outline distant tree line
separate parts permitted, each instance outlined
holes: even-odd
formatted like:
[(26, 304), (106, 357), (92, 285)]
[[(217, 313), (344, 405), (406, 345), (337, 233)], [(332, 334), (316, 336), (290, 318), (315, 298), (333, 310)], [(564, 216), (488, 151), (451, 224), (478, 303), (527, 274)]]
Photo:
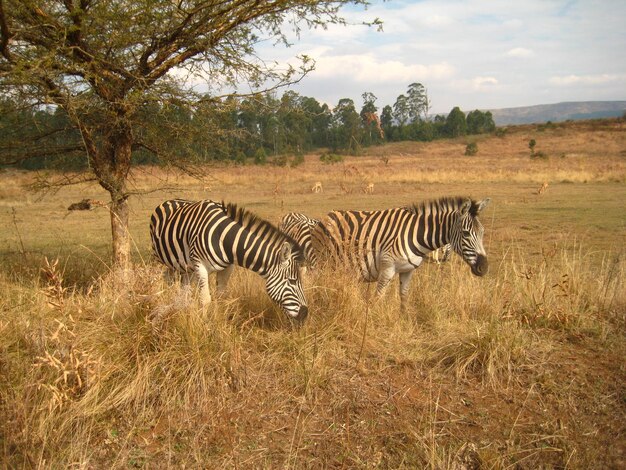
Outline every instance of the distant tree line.
[[(446, 115), (429, 115), (430, 103), (425, 86), (414, 82), (393, 104), (384, 106), (380, 112), (376, 104), (377, 98), (372, 92), (363, 92), (360, 112), (351, 98), (343, 98), (332, 108), (312, 98), (288, 90), (280, 97), (270, 92), (243, 98), (206, 99), (192, 109), (187, 106), (178, 106), (174, 100), (154, 101), (143, 107), (140, 127), (136, 128), (132, 156), (135, 163), (161, 163), (164, 152), (168, 154), (170, 164), (174, 154), (183, 161), (203, 162), (233, 160), (240, 163), (250, 162), (263, 163), (271, 157), (281, 162), (280, 156), (293, 155), (297, 158), (312, 150), (323, 148), (335, 153), (358, 155), (363, 148), (393, 141), (425, 141), (494, 132), (495, 124), (491, 113), (477, 110), (465, 114), (456, 106)], [(78, 169), (87, 165), (87, 159), (76, 158), (84, 149), (80, 133), (61, 107), (30, 107), (6, 97), (0, 100), (0, 150), (3, 162), (27, 169), (57, 168)]]

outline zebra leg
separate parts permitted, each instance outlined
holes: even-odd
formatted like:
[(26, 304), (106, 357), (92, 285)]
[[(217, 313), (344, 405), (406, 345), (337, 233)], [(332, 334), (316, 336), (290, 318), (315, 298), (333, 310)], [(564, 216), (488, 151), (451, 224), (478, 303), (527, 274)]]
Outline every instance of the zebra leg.
[(189, 305), (191, 300), (192, 280), (192, 273), (185, 272), (180, 275), (181, 285), (180, 299), (178, 300), (185, 306)]
[(381, 298), (386, 288), (395, 274), (394, 260), (383, 257), (380, 263), (380, 269), (378, 278), (377, 289), (377, 297)]
[(200, 290), (200, 294), (201, 304), (204, 307), (208, 305), (211, 301), (211, 297), (209, 287), (208, 271), (206, 267), (203, 263), (198, 263), (196, 267), (196, 274), (198, 278)]
[(401, 309), (403, 312), (406, 311), (407, 301), (410, 284), (414, 270), (409, 271), (405, 272), (399, 274), (400, 284), (400, 291)]
[(224, 293), (228, 284), (229, 279), (234, 269), (234, 265), (231, 264), (221, 271), (218, 271), (216, 275), (217, 279), (217, 290), (219, 296)]

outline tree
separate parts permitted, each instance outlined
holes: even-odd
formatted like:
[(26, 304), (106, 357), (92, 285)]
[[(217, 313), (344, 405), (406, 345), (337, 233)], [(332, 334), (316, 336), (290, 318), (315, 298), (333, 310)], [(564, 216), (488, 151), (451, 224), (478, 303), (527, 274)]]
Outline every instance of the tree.
[(454, 107), (449, 114), (446, 119), (445, 127), (446, 133), (449, 137), (459, 137), (457, 136), (465, 135), (467, 131), (467, 127), (465, 115), (460, 109), (459, 107)]
[(332, 116), (332, 114), (327, 104), (320, 105), (320, 103), (314, 98), (308, 97), (304, 97), (302, 101), (302, 107), (304, 112), (309, 118), (309, 137), (311, 140), (311, 146), (328, 146), (328, 134)]
[(400, 127), (403, 127), (409, 119), (409, 104), (406, 95), (399, 95), (395, 102), (393, 106), (393, 114), (394, 118)]
[(372, 92), (365, 92), (362, 94), (363, 104), (360, 115), (365, 132), (366, 145), (370, 145), (373, 142), (379, 142), (384, 138), (384, 133), (381, 126), (380, 119), (377, 113), (378, 109), (375, 104), (377, 98)]
[(484, 113), (479, 110), (476, 110), (469, 112), (466, 119), (467, 123), (467, 132), (470, 134), (478, 134), (492, 132), (495, 130), (495, 125), (492, 114), (488, 111)]
[[(189, 76), (205, 77), (213, 90), (224, 84), (233, 85), (243, 78), (253, 88), (279, 86), (292, 82), (313, 69), (310, 60), (302, 56), (299, 70), (290, 66), (285, 73), (255, 57), (254, 47), (264, 36), (287, 42), (281, 29), (288, 23), (297, 33), (303, 26), (322, 27), (329, 23), (344, 23), (337, 10), (345, 3), (364, 4), (364, 0), (290, 0), (219, 2), (204, 0), (66, 0), (0, 0), (0, 85), (21, 104), (37, 107), (53, 105), (62, 108), (80, 137), (79, 144), (96, 181), (110, 194), (113, 258), (116, 264), (126, 266), (130, 259), (129, 212), (128, 199), (132, 193), (127, 182), (134, 150), (142, 148), (164, 159), (173, 158), (159, 145), (173, 138), (182, 140), (189, 137), (177, 128), (168, 135), (166, 124), (171, 112), (159, 115), (160, 133), (148, 130), (140, 120), (149, 106), (161, 109), (164, 104), (188, 108), (203, 101), (186, 81)], [(5, 162), (27, 157), (4, 153), (1, 160)], [(154, 137), (147, 141), (141, 137)]]
[(416, 122), (421, 119), (426, 120), (430, 106), (426, 89), (421, 83), (411, 83), (408, 88), (406, 99), (408, 110), (408, 115), (410, 122)]
[(381, 115), (381, 125), (386, 135), (389, 135), (393, 124), (393, 113), (392, 109), (390, 105), (384, 105)]
[(343, 148), (353, 153), (357, 153), (361, 145), (360, 138), (360, 117), (356, 110), (353, 100), (346, 98), (341, 98), (333, 111), (333, 124), (335, 139), (333, 143), (335, 148)]

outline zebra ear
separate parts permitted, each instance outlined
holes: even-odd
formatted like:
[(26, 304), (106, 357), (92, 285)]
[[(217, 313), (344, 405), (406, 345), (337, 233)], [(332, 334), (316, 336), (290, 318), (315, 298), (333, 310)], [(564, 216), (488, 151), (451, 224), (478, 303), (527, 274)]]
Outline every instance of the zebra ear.
[(280, 258), (281, 262), (287, 261), (290, 256), (291, 252), (291, 244), (288, 242), (284, 242), (282, 246), (281, 247), (280, 254)]
[(471, 199), (466, 199), (463, 203), (460, 208), (460, 212), (463, 216), (467, 215), (472, 205), (472, 203)]
[(476, 203), (477, 207), (477, 208), (476, 212), (479, 213), (483, 210), (489, 205), (490, 199), (491, 198), (485, 198), (485, 199), (480, 201)]

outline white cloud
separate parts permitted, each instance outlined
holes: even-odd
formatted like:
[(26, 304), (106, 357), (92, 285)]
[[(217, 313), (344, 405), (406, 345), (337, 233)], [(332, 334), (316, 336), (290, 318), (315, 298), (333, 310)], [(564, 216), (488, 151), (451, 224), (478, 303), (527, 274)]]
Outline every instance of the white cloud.
[(498, 85), (499, 83), (497, 79), (493, 77), (479, 77), (472, 78), (472, 85), (475, 90), (483, 90), (491, 88)]
[(510, 19), (512, 20), (508, 20), (503, 23), (506, 28), (511, 29), (521, 29), (524, 24), (522, 20), (518, 19)]
[(517, 47), (511, 49), (505, 54), (510, 57), (521, 58), (529, 58), (534, 56), (534, 52), (530, 49), (525, 48), (521, 47)]
[(352, 54), (334, 55), (319, 54), (323, 50), (319, 49), (309, 53), (316, 61), (316, 68), (310, 77), (321, 78), (330, 78), (347, 79), (359, 83), (383, 84), (388, 83), (400, 83), (403, 87), (414, 81), (442, 80), (454, 76), (454, 68), (446, 62), (425, 65), (421, 64), (406, 64), (397, 60), (381, 60), (369, 54), (361, 55)]
[(430, 15), (423, 19), (423, 24), (430, 27), (443, 27), (448, 26), (454, 23), (453, 19), (447, 16), (440, 15), (434, 14), (435, 15)]
[(597, 75), (578, 75), (554, 76), (549, 79), (550, 83), (559, 86), (584, 85), (600, 85), (621, 80), (626, 79), (626, 76), (613, 74), (601, 74)]

